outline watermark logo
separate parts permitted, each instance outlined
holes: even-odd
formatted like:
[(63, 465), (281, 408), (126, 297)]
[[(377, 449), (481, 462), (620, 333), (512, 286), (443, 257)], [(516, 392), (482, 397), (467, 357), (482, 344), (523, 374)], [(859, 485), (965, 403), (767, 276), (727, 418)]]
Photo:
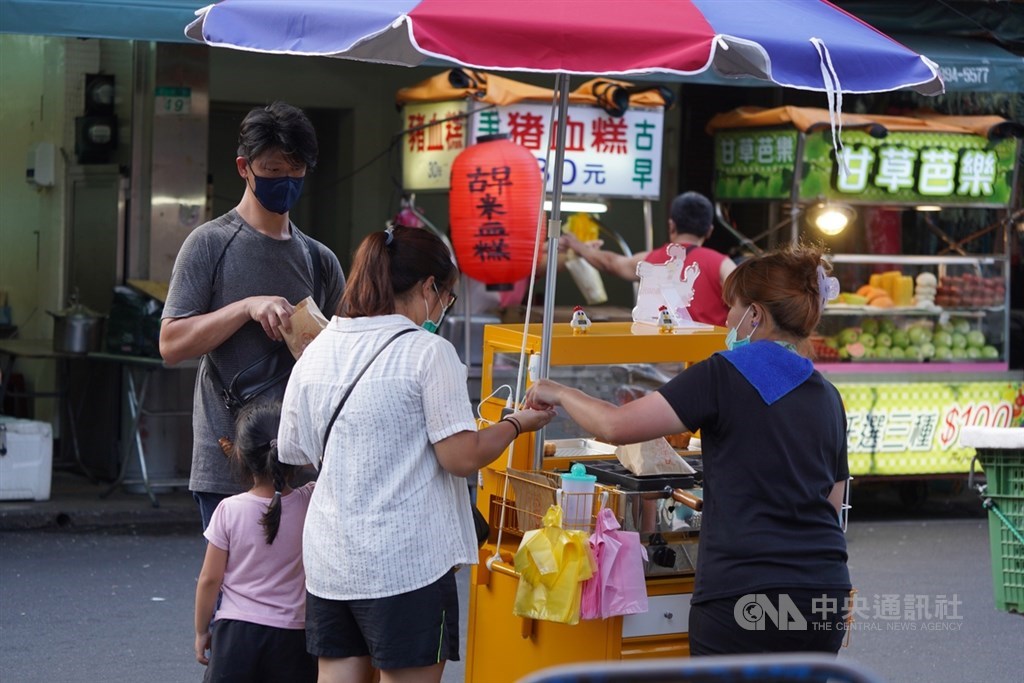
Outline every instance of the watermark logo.
[(734, 608), (734, 617), (739, 626), (747, 630), (765, 630), (767, 622), (771, 622), (779, 630), (796, 630), (803, 631), (807, 630), (807, 621), (790, 597), (786, 594), (780, 594), (777, 607), (765, 594), (747, 594), (738, 599)]
[(962, 602), (957, 595), (885, 594), (870, 597), (857, 595), (841, 600), (825, 595), (811, 600), (809, 615), (805, 616), (788, 594), (781, 593), (776, 597), (763, 594), (747, 594), (739, 598), (734, 605), (734, 620), (744, 630), (761, 631), (771, 628), (782, 631), (833, 630), (926, 631), (958, 631), (962, 629), (963, 617), (960, 613)]

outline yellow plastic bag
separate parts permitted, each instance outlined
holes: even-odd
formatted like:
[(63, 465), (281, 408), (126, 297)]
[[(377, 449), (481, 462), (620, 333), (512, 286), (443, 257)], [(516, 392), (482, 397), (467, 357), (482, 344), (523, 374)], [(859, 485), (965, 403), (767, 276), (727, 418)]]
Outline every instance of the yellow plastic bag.
[(515, 555), (514, 566), (520, 578), (512, 614), (518, 616), (576, 625), (579, 621), (582, 582), (590, 578), (595, 568), (588, 541), (588, 534), (584, 531), (567, 531), (562, 528), (562, 508), (552, 505), (544, 515), (542, 528), (527, 532)]

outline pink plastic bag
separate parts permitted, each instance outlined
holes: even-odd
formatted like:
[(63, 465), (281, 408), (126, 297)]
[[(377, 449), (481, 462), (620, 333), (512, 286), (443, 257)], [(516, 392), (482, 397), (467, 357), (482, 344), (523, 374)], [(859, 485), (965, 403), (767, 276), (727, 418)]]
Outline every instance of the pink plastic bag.
[(649, 609), (643, 565), (647, 555), (637, 532), (622, 531), (613, 511), (604, 507), (598, 514), (595, 530), (589, 541), (597, 567), (592, 577), (583, 583), (580, 613), (581, 619), (593, 619), (645, 612)]

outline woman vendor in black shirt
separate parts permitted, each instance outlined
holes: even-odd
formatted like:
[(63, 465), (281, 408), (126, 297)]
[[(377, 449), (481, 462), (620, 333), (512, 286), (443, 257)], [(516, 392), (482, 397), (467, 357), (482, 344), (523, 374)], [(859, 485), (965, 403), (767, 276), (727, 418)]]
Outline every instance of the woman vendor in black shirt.
[(691, 655), (810, 651), (837, 652), (842, 642), (850, 588), (845, 537), (839, 519), (848, 477), (846, 418), (840, 395), (804, 355), (825, 303), (838, 294), (838, 284), (818, 248), (803, 246), (787, 248), (743, 262), (726, 280), (722, 294), (729, 305), (727, 349), (689, 367), (657, 391), (619, 407), (548, 380), (537, 381), (526, 394), (527, 405), (539, 409), (562, 406), (574, 421), (596, 438), (614, 444), (636, 443), (683, 431), (700, 431), (704, 472), (704, 503), (695, 585), (690, 611), (689, 634)]

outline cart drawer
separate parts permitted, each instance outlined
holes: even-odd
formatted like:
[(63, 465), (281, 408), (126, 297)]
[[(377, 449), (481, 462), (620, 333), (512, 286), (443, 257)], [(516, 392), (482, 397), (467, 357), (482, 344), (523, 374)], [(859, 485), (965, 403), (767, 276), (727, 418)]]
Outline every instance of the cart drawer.
[(653, 596), (649, 598), (649, 610), (645, 613), (627, 615), (623, 616), (622, 627), (622, 638), (683, 633), (688, 633), (688, 621), (692, 594), (687, 594)]

